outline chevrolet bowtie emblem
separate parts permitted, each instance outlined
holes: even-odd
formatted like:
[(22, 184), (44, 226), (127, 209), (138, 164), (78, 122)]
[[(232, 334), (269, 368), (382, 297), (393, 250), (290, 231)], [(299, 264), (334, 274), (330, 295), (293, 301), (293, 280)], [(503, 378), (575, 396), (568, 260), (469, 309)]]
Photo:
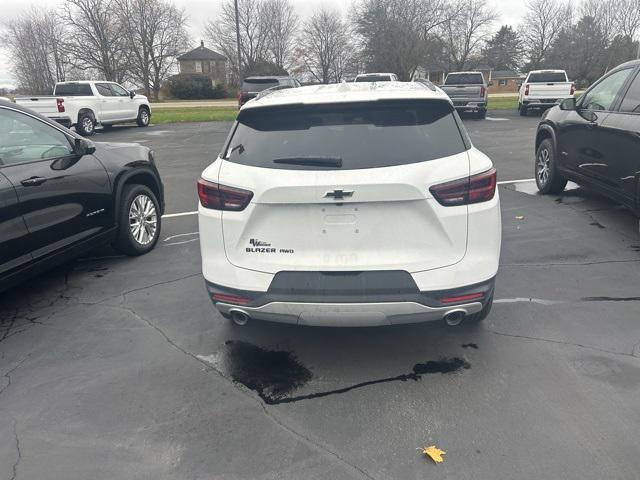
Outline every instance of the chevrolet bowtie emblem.
[(344, 199), (352, 196), (354, 192), (352, 191), (346, 191), (339, 189), (335, 189), (337, 190), (327, 192), (325, 193), (324, 198), (332, 198), (335, 200), (342, 200)]

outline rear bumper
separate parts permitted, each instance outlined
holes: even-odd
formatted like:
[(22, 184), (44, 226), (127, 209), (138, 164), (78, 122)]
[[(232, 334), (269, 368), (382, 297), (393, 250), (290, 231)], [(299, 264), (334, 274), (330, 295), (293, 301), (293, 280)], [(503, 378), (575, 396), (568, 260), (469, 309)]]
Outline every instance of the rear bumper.
[(455, 109), (459, 111), (478, 110), (487, 108), (487, 100), (484, 98), (451, 98)]
[[(338, 290), (309, 290), (314, 281), (303, 282), (301, 287), (282, 288), (283, 281), (275, 277), (267, 292), (241, 291), (206, 282), (207, 290), (216, 308), (223, 314), (230, 314), (234, 311), (241, 311), (253, 319), (311, 326), (343, 327), (376, 326), (415, 323), (441, 320), (448, 314), (455, 311), (463, 311), (467, 316), (481, 311), (493, 294), (495, 281), (494, 277), (481, 283), (443, 291), (420, 292), (408, 272), (393, 272), (400, 279), (404, 273), (414, 286), (410, 289), (405, 281), (389, 285), (383, 289), (349, 288), (346, 282), (341, 294)], [(372, 283), (356, 277), (372, 272), (349, 272), (348, 277), (353, 277), (352, 286)], [(301, 275), (308, 275), (309, 279), (322, 276), (323, 272), (295, 272), (299, 282)], [(382, 278), (391, 272), (374, 272)], [(281, 272), (286, 276), (292, 272)]]
[(542, 98), (540, 99), (529, 99), (523, 100), (522, 105), (529, 107), (552, 107), (564, 99), (559, 98), (558, 99), (552, 98)]

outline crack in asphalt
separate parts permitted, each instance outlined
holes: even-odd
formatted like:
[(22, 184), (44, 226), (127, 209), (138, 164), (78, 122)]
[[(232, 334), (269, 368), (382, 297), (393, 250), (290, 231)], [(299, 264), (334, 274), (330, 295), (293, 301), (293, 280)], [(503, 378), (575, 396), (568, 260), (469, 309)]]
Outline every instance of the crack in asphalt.
[(133, 308), (122, 305), (118, 305), (101, 303), (101, 305), (117, 309), (121, 309), (129, 312), (135, 317), (160, 334), (170, 346), (204, 366), (206, 372), (213, 371), (239, 391), (258, 405), (264, 413), (264, 415), (285, 431), (303, 441), (309, 446), (313, 446), (317, 450), (321, 451), (337, 460), (346, 466), (356, 471), (364, 477), (370, 480), (377, 480), (373, 476), (358, 466), (353, 464), (337, 453), (326, 446), (296, 430), (292, 428), (279, 419), (269, 411), (263, 403), (252, 394), (239, 387), (236, 382), (229, 378), (222, 372), (200, 358), (195, 354), (185, 349), (172, 340), (166, 332), (148, 319), (140, 314)]
[(636, 263), (640, 262), (640, 259), (626, 259), (624, 260), (607, 260), (587, 262), (544, 263), (508, 263), (500, 264), (500, 267), (537, 267), (560, 266), (585, 266), (605, 264), (628, 263)]
[(11, 374), (18, 368), (29, 358), (30, 354), (28, 354), (28, 355), (18, 362), (19, 363), (9, 370), (4, 374), (3, 373), (3, 378), (7, 378), (7, 382), (5, 386), (0, 389), (0, 395), (6, 390), (8, 389), (11, 384), (12, 380), (11, 379)]
[(15, 442), (15, 445), (17, 453), (17, 457), (15, 461), (12, 466), (12, 475), (10, 480), (16, 480), (17, 474), (18, 466), (21, 460), (22, 456), (19, 437), (17, 431), (17, 423), (14, 419), (13, 426), (13, 430)]
[(640, 358), (637, 354), (638, 347), (640, 343), (634, 345), (631, 350), (631, 353), (610, 350), (594, 346), (547, 338), (524, 335), (510, 334), (489, 329), (486, 330), (495, 335), (513, 338), (532, 340), (561, 345), (570, 346), (587, 349), (618, 356), (622, 356), (634, 358)]

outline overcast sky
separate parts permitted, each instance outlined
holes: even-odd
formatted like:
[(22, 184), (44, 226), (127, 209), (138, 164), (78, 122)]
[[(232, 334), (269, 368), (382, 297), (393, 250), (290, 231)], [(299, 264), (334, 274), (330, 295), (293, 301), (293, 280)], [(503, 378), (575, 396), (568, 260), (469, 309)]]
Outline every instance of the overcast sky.
[[(219, 11), (222, 0), (172, 0), (177, 5), (185, 8), (190, 20), (190, 33), (195, 46), (202, 36), (206, 21), (215, 17)], [(32, 6), (44, 6), (54, 8), (65, 0), (0, 0), (1, 10), (0, 22), (9, 20)], [(523, 12), (525, 0), (488, 0), (501, 15), (499, 23), (517, 25)], [(306, 18), (317, 8), (321, 6), (340, 10), (346, 13), (351, 0), (291, 0), (301, 18)], [(0, 48), (0, 87), (12, 85), (13, 81), (8, 57), (6, 52)]]

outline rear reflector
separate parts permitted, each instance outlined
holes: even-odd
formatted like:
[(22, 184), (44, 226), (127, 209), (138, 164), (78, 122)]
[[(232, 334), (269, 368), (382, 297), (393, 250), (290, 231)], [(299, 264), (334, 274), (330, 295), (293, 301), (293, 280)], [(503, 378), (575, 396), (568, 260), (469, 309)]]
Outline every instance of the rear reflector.
[(471, 301), (483, 299), (485, 294), (483, 292), (475, 293), (457, 296), (452, 296), (444, 297), (440, 298), (440, 302), (444, 304), (464, 303)]
[(478, 203), (488, 201), (494, 198), (497, 181), (497, 175), (495, 167), (490, 170), (465, 178), (437, 185), (431, 187), (430, 191), (434, 197), (441, 205), (448, 206), (455, 206)]
[(232, 304), (241, 305), (246, 305), (250, 303), (250, 299), (249, 298), (237, 295), (217, 293), (212, 293), (212, 299), (216, 302), (228, 303)]
[(241, 211), (245, 209), (253, 197), (253, 192), (238, 188), (218, 184), (213, 182), (209, 182), (201, 178), (197, 181), (198, 195), (201, 203), (203, 207), (216, 210)]

